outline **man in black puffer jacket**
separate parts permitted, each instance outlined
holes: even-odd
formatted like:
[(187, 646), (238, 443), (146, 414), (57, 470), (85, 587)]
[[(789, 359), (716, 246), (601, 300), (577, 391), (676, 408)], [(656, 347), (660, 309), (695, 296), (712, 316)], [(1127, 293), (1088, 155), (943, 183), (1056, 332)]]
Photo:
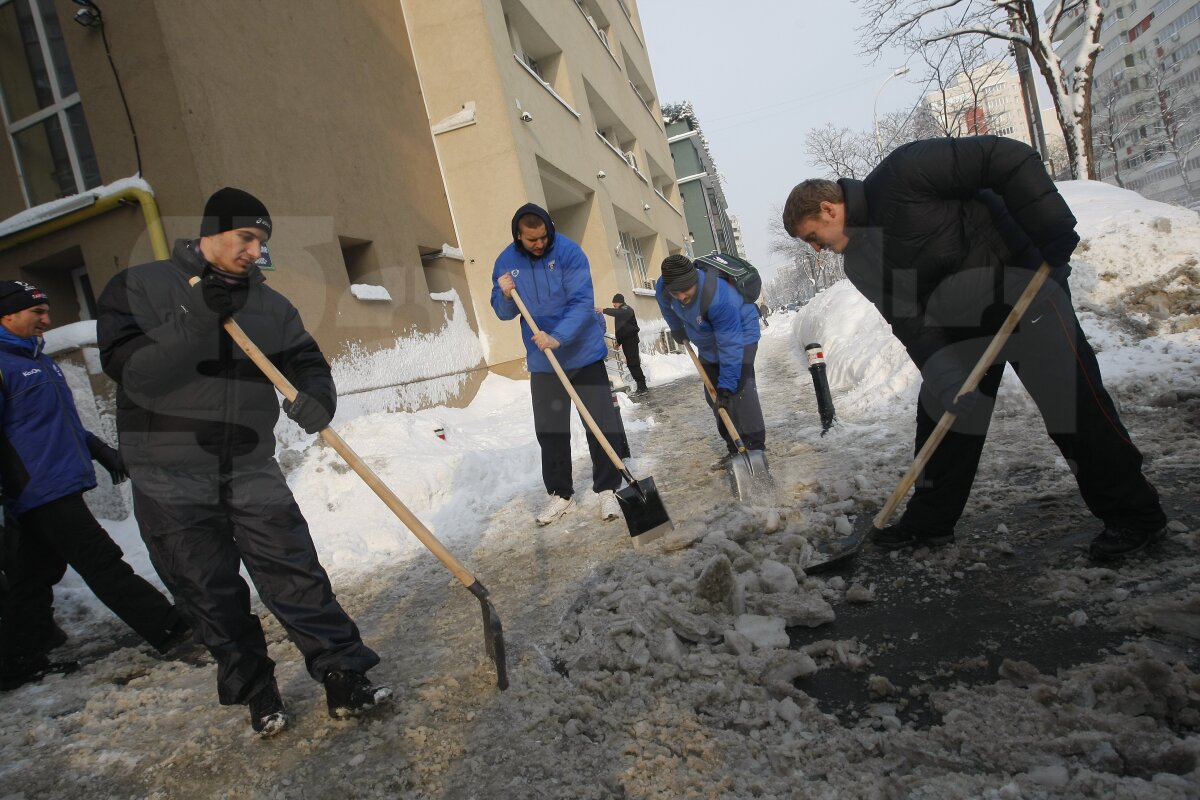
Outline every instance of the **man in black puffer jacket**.
[(154, 566), (218, 664), (218, 700), (223, 704), (249, 704), (253, 729), (266, 737), (283, 729), (287, 720), (259, 619), (251, 611), (248, 588), (238, 572), (243, 563), (262, 598), (302, 652), (310, 675), (325, 685), (331, 715), (361, 712), (390, 696), (390, 689), (370, 685), (364, 673), (380, 661), (334, 596), (328, 576), (320, 564), (307, 525), (275, 461), (276, 389), (225, 332), (222, 321), (231, 316), (299, 391), (296, 401), (283, 403), (286, 413), (311, 435), (328, 426), (336, 408), (336, 394), (329, 366), (291, 302), (266, 285), (258, 265), (273, 225), (264, 205), (247, 192), (226, 187), (209, 198), (199, 240), (177, 240), (170, 260), (134, 266), (115, 276), (99, 298), (98, 333), (102, 367), (118, 383), (117, 414), (120, 448), (133, 483), (134, 511)]
[[(1145, 548), (1163, 535), (1166, 519), (1156, 491), (1141, 474), (1142, 460), (1102, 383), (1097, 361), (1072, 308), (1068, 279), (1070, 255), (1079, 241), (1073, 215), (1033, 149), (1019, 142), (992, 136), (917, 141), (898, 148), (863, 180), (808, 180), (793, 188), (782, 213), (785, 231), (815, 247), (844, 255), (846, 276), (878, 309), (923, 375), (917, 414), (917, 452), (946, 410), (959, 418), (928, 463), (900, 521), (872, 536), (879, 546), (891, 548), (949, 543), (973, 483), (1004, 364), (1009, 362), (1039, 408), (1049, 433), (1075, 475), (1084, 501), (1105, 526), (1089, 547), (1093, 559), (1115, 559)], [(1035, 270), (1044, 260), (1054, 269), (998, 360), (985, 374), (976, 392), (955, 396)]]

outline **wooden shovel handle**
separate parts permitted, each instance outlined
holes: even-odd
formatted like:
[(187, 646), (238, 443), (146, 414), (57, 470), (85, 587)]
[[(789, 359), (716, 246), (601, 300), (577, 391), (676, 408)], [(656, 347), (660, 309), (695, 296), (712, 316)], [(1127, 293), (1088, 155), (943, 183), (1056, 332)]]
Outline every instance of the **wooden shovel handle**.
[[(574, 389), (551, 349), (541, 351), (547, 356), (548, 360), (560, 379), (583, 420), (619, 471), (628, 477), (628, 471), (623, 462), (606, 438)], [(515, 288), (511, 292), (511, 296), (517, 305), (522, 316), (532, 331), (536, 335), (541, 332)]]
[[(716, 390), (696, 353), (692, 348), (689, 342), (685, 341), (682, 348), (687, 351), (698, 371), (709, 395), (715, 403), (717, 398)], [(740, 454), (746, 454), (746, 449), (737, 430), (732, 421), (726, 409), (718, 407), (718, 413), (732, 439), (736, 444)]]
[[(332, 428), (326, 427), (319, 434), (351, 467), (403, 523), (455, 576), (465, 586), (469, 587), (477, 581), (405, 505), (376, 474)], [(229, 318), (222, 323), (227, 333), (268, 378), (286, 399), (294, 401), (298, 393), (294, 386), (266, 356), (233, 319)], [(193, 277), (189, 282), (194, 285), (200, 278)]]
[[(1051, 266), (1044, 261), (1021, 295), (1008, 316), (956, 394), (955, 399), (976, 389), (983, 376), (991, 366), (1048, 276)], [(932, 456), (934, 452), (954, 423), (956, 415), (948, 410), (943, 415), (885, 505), (874, 519), (873, 524), (876, 529), (882, 529), (886, 524)]]

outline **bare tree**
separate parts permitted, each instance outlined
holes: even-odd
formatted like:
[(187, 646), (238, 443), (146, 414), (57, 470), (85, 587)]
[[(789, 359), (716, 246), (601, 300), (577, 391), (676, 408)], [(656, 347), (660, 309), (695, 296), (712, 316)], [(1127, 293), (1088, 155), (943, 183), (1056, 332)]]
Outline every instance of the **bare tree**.
[(855, 131), (828, 123), (823, 127), (809, 130), (805, 138), (805, 148), (811, 162), (824, 169), (826, 176), (862, 179), (877, 163), (873, 134)]
[(1179, 169), (1188, 201), (1195, 197), (1187, 166), (1191, 154), (1200, 144), (1200, 138), (1194, 125), (1186, 131), (1182, 128), (1200, 109), (1200, 99), (1196, 95), (1193, 86), (1185, 86), (1177, 80), (1172, 80), (1178, 68), (1163, 64), (1148, 70), (1143, 76), (1145, 89), (1151, 100), (1147, 105), (1149, 145), (1172, 157)]
[[(863, 9), (866, 21), (861, 29), (864, 52), (878, 55), (887, 46), (899, 46), (915, 54), (937, 43), (960, 37), (994, 39), (1025, 45), (1050, 88), (1067, 149), (1073, 178), (1095, 179), (1095, 168), (1092, 150), (1090, 97), (1094, 67), (1100, 50), (1099, 34), (1103, 15), (1102, 0), (1051, 0), (1047, 3), (1038, 3), (1033, 0), (855, 0)], [(1084, 27), (1081, 45), (1067, 63), (1054, 50), (1053, 43), (1058, 34), (1078, 23)], [(1045, 5), (1044, 13), (1038, 13), (1036, 5)]]
[(1113, 164), (1113, 177), (1118, 187), (1125, 188), (1120, 169), (1120, 155), (1119, 150), (1125, 140), (1132, 135), (1142, 123), (1143, 116), (1138, 108), (1122, 111), (1117, 108), (1122, 96), (1121, 91), (1112, 91), (1104, 95), (1094, 110), (1093, 131), (1096, 143), (1111, 160)]
[(989, 121), (985, 112), (984, 90), (996, 77), (1007, 73), (1009, 64), (1004, 60), (995, 58), (987, 51), (987, 40), (978, 37), (970, 38), (961, 36), (945, 41), (942, 48), (925, 48), (918, 53), (926, 64), (926, 71), (934, 91), (930, 93), (935, 99), (925, 104), (939, 136), (959, 136), (988, 132)]

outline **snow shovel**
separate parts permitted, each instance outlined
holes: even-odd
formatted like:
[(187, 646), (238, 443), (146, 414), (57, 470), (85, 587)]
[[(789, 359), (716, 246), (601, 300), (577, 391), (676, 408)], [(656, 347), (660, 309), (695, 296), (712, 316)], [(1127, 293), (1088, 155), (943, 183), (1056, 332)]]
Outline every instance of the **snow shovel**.
[[(749, 451), (745, 446), (726, 409), (717, 408), (719, 416), (738, 451), (736, 455), (730, 459), (729, 466), (734, 480), (735, 492), (743, 503), (752, 498), (754, 478), (769, 478), (764, 452), (760, 450)], [(688, 352), (700, 375), (710, 398), (716, 403), (716, 390), (696, 353), (688, 342), (683, 342), (683, 349)]]
[[(495, 664), (499, 690), (508, 688), (508, 681), (502, 623), (482, 584), (464, 568), (390, 489), (332, 428), (327, 427), (320, 432), (322, 437), (368, 485), (405, 525), (454, 575), (481, 602), (486, 654)], [(250, 339), (235, 321), (230, 318), (222, 322), (225, 330), (286, 398), (294, 402), (298, 391)], [(191, 284), (198, 282), (199, 278), (191, 278)]]
[[(830, 570), (855, 557), (870, 530), (882, 530), (886, 525), (954, 423), (956, 416), (953, 412), (946, 411), (926, 441), (884, 506), (875, 517), (870, 528), (860, 525), (821, 561), (804, 567), (805, 573), (810, 573)], [(992, 365), (1048, 276), (1051, 267), (1044, 261), (1018, 299), (1005, 320), (955, 396), (956, 400), (963, 395), (975, 390), (985, 373)]]
[[(638, 548), (659, 538), (672, 529), (673, 525), (660, 497), (652, 477), (648, 476), (640, 480), (634, 478), (602, 432), (568, 379), (552, 350), (548, 349), (543, 351), (572, 400), (580, 416), (629, 485), (617, 491), (616, 496), (625, 518), (633, 545)], [(522, 316), (536, 336), (540, 331), (515, 288), (510, 293)]]

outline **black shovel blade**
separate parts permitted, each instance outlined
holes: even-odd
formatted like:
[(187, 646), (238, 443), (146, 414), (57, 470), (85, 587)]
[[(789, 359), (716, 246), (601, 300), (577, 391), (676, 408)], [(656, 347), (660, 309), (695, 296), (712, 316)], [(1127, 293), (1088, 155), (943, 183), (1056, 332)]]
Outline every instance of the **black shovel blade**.
[(480, 601), (482, 610), (485, 644), (485, 652), (494, 663), (496, 668), (498, 688), (503, 691), (508, 688), (509, 683), (507, 673), (506, 657), (502, 623), (488, 596), (486, 588), (476, 579), (468, 588)]
[(871, 528), (869, 523), (865, 525), (859, 525), (849, 534), (828, 551), (820, 551), (819, 560), (813, 563), (804, 565), (803, 569), (806, 574), (815, 574), (834, 571), (849, 564), (860, 551)]
[(616, 496), (626, 521), (634, 546), (639, 547), (657, 539), (673, 529), (673, 525), (659, 495), (652, 477), (646, 477), (617, 491)]

